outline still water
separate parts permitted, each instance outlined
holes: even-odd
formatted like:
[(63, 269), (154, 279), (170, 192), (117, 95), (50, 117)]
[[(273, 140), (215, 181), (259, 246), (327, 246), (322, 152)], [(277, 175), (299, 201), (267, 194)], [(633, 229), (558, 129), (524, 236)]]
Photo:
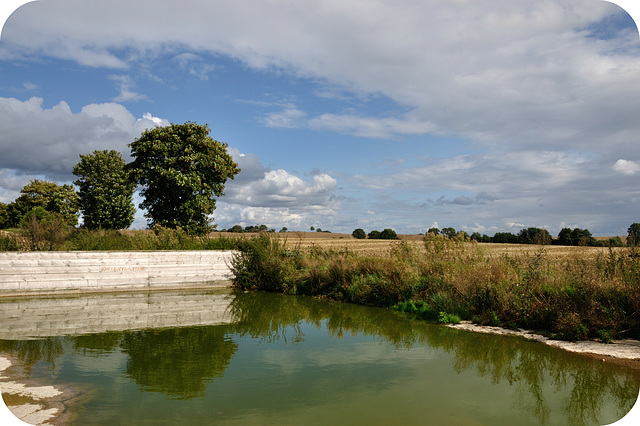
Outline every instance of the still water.
[(75, 415), (72, 424), (84, 425), (143, 424), (396, 424), (401, 423), (473, 425), (609, 424), (623, 417), (635, 403), (640, 385), (640, 377), (636, 372), (511, 336), (496, 336), (456, 330), (412, 320), (385, 309), (363, 307), (315, 299), (263, 293), (232, 293), (228, 291), (200, 291), (0, 300), (0, 350), (20, 360), (33, 377), (46, 384), (74, 387), (83, 397), (71, 407)]

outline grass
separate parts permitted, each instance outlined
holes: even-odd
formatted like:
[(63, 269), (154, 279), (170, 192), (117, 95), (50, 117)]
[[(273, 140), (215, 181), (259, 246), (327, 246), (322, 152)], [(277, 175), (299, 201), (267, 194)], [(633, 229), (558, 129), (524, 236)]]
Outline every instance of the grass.
[(237, 288), (319, 296), (347, 302), (392, 308), (429, 321), (452, 322), (459, 320), (471, 320), (483, 324), (544, 330), (556, 337), (570, 340), (596, 338), (607, 341), (620, 336), (640, 337), (640, 258), (629, 249), (562, 248), (562, 253), (552, 246), (510, 246), (508, 251), (492, 250), (490, 246), (433, 237), (422, 241), (376, 242), (377, 251), (373, 252), (368, 248), (359, 252), (340, 239), (321, 245), (314, 241), (279, 238), (265, 234), (242, 242), (232, 266), (235, 276), (234, 284)]
[(110, 251), (133, 250), (228, 250), (237, 249), (239, 238), (215, 234), (204, 236), (191, 235), (180, 229), (159, 228), (152, 231), (139, 230), (129, 231), (99, 230), (91, 231), (84, 229), (77, 229), (65, 230), (57, 235), (51, 236), (26, 230), (0, 231), (0, 251), (60, 250), (77, 250), (90, 251), (97, 250)]

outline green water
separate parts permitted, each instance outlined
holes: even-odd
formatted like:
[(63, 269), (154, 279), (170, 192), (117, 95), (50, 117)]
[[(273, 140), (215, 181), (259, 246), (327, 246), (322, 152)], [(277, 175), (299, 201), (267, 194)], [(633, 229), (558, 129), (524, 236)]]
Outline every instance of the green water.
[(19, 359), (35, 378), (44, 383), (70, 386), (83, 394), (82, 402), (70, 406), (75, 415), (73, 425), (154, 424), (394, 424), (403, 423), (444, 425), (609, 424), (623, 417), (635, 403), (640, 385), (640, 377), (633, 371), (517, 338), (466, 332), (408, 319), (388, 310), (336, 303), (309, 298), (260, 293), (176, 292), (164, 293), (0, 301), (0, 351)]

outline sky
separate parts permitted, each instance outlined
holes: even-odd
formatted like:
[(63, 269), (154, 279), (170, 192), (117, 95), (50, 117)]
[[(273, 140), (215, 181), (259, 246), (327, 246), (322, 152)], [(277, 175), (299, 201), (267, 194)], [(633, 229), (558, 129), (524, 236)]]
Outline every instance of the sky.
[[(423, 233), (432, 226), (490, 235), (533, 227), (545, 228), (555, 237), (563, 227), (588, 229), (596, 236), (626, 235), (629, 224), (640, 221), (640, 40), (635, 22), (621, 6), (600, 0), (296, 0), (41, 0), (22, 5), (7, 18), (0, 37), (0, 202), (9, 203), (33, 178), (72, 184), (72, 169), (81, 154), (112, 148), (130, 160), (128, 145), (149, 128), (190, 121), (209, 125), (213, 139), (225, 142), (242, 171), (226, 185), (226, 195), (218, 199), (213, 221), (221, 228), (265, 224), (270, 228), (306, 231), (313, 227), (336, 232), (392, 228), (399, 233)], [(138, 209), (132, 228), (146, 228), (145, 212)]]

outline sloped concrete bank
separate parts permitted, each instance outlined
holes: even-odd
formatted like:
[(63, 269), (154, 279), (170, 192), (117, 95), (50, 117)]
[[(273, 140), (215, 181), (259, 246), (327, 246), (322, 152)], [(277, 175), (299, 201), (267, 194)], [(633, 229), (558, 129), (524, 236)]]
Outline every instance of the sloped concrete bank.
[(0, 252), (0, 296), (44, 295), (48, 294), (151, 290), (226, 287), (230, 286), (231, 272), (229, 267), (234, 251), (76, 251), (74, 252)]

